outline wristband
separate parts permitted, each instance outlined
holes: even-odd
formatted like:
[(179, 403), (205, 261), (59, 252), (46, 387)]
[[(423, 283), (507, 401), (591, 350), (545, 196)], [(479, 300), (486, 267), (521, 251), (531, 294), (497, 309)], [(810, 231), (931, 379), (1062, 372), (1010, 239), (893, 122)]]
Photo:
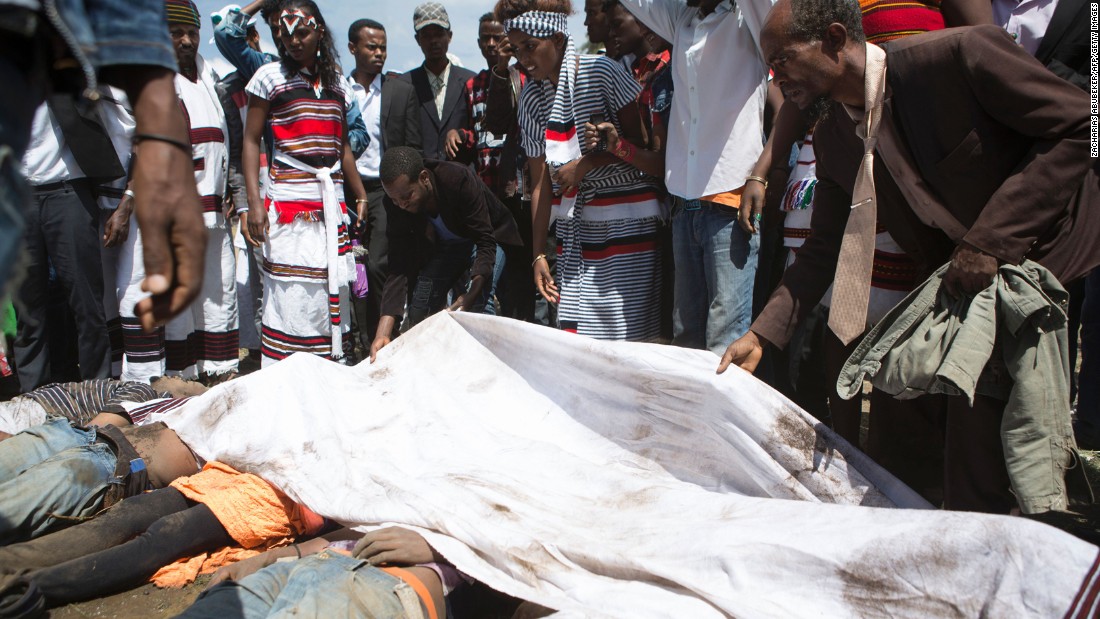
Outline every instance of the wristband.
[(191, 145), (182, 141), (167, 135), (143, 133), (135, 133), (132, 138), (132, 144), (136, 145), (146, 141), (157, 141), (169, 144), (181, 149), (190, 156), (192, 155), (192, 149)]
[(531, 264), (532, 267), (538, 262), (541, 260), (546, 260), (546, 254), (538, 254), (534, 259)]
[(625, 162), (632, 163), (636, 153), (636, 147), (626, 139), (620, 139), (613, 154)]
[(746, 183), (749, 181), (755, 181), (761, 183), (766, 190), (768, 185), (767, 180), (762, 177), (758, 176), (753, 176), (751, 175), (746, 177)]

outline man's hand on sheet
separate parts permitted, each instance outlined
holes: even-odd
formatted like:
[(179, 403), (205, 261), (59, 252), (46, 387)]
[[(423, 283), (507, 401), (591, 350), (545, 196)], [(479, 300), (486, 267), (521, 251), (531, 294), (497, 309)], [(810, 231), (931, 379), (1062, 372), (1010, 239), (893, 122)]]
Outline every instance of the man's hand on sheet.
[(367, 560), (371, 565), (389, 564), (406, 566), (443, 561), (442, 557), (435, 552), (423, 537), (412, 531), (398, 527), (389, 527), (365, 534), (352, 551), (354, 557)]
[(731, 343), (722, 357), (717, 370), (717, 374), (722, 374), (732, 363), (751, 373), (754, 372), (761, 358), (765, 340), (750, 330), (745, 335)]

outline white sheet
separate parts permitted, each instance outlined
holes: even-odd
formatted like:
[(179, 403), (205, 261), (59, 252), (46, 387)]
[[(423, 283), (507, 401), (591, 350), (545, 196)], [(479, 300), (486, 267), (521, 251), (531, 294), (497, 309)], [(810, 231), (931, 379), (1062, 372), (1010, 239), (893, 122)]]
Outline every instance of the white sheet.
[(258, 474), (319, 513), (353, 525), (399, 524), (418, 531), (459, 569), (494, 588), (560, 611), (560, 616), (652, 617), (1043, 616), (1064, 615), (1097, 555), (1097, 548), (1056, 530), (1017, 518), (911, 509), (868, 508), (858, 504), (928, 507), (920, 498), (774, 391), (739, 369), (717, 377), (712, 353), (653, 345), (608, 343), (503, 319), (444, 313), (430, 319), (383, 350), (377, 364), (348, 367), (300, 354), (259, 372), (217, 387), (162, 419), (201, 455)]

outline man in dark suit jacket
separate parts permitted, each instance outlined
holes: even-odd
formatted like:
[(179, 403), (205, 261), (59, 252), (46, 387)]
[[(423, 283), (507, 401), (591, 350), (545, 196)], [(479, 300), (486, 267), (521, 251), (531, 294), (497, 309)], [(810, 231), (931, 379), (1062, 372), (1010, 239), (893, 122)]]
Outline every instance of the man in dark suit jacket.
[(504, 265), (504, 245), (519, 247), (523, 244), (515, 221), (507, 208), (469, 167), (458, 163), (423, 159), (417, 151), (405, 147), (392, 149), (383, 157), (381, 176), (386, 192), (401, 210), (393, 212), (388, 233), (391, 251), (386, 285), (383, 294), (382, 316), (371, 350), (372, 362), (379, 350), (390, 342), (395, 323), (403, 314), (407, 299), (409, 279), (416, 281), (408, 306), (410, 327), (444, 307), (448, 293), (468, 270), (470, 281), (467, 292), (455, 299), (449, 309), (494, 314), (491, 297)]
[[(1089, 122), (1086, 95), (1043, 67), (995, 26), (980, 26), (912, 36), (886, 45), (886, 102), (873, 164), (878, 221), (927, 273), (951, 260), (942, 285), (956, 294), (973, 294), (990, 284), (999, 264), (1034, 259), (1052, 271), (1063, 283), (1079, 278), (1100, 262), (1100, 210), (1094, 202), (1099, 188), (1088, 154)], [(797, 323), (815, 306), (832, 280), (851, 207), (853, 186), (864, 153), (863, 142), (844, 106), (862, 112), (865, 102), (865, 65), (867, 48), (863, 40), (859, 8), (854, 0), (780, 0), (770, 13), (761, 37), (762, 50), (784, 95), (805, 109), (831, 107), (814, 134), (818, 178), (812, 233), (751, 330), (727, 349), (718, 371), (732, 363), (753, 372), (766, 342), (784, 347)], [(947, 507), (999, 511), (1014, 503), (1006, 488), (989, 488), (989, 480), (1000, 477), (1004, 461), (972, 448), (952, 464), (960, 476), (970, 475), (970, 494)], [(996, 449), (1001, 402), (978, 402), (966, 419), (973, 424), (968, 439)]]
[(354, 22), (349, 29), (349, 49), (357, 64), (349, 79), (349, 85), (361, 112), (370, 139), (365, 151), (357, 160), (357, 166), (367, 193), (368, 207), (365, 233), (361, 224), (362, 243), (368, 248), (367, 265), (369, 292), (366, 299), (353, 299), (358, 336), (364, 349), (368, 349), (380, 317), (381, 295), (384, 287), (388, 252), (387, 239), (387, 211), (394, 208), (385, 195), (378, 175), (382, 155), (388, 147), (407, 146), (418, 149), (422, 147), (419, 103), (412, 85), (399, 79), (387, 78), (383, 71), (387, 55), (387, 36), (383, 25), (373, 20), (361, 19)]
[(447, 133), (453, 129), (471, 129), (466, 82), (475, 75), (471, 70), (452, 65), (447, 56), (452, 34), (448, 15), (444, 7), (438, 3), (428, 2), (417, 7), (414, 12), (414, 27), (417, 42), (421, 48), (425, 59), (422, 65), (404, 74), (402, 79), (412, 85), (419, 102), (424, 158), (447, 160), (445, 145)]

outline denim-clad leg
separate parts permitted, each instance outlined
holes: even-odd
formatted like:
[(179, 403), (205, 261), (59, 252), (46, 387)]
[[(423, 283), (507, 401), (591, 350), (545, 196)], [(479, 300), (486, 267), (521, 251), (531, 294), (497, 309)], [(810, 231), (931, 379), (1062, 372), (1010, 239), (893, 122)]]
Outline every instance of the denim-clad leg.
[(673, 217), (673, 245), (675, 268), (675, 279), (673, 325), (674, 331), (673, 344), (691, 348), (706, 348), (720, 356), (731, 342), (744, 334), (751, 323), (752, 299), (760, 238), (741, 229), (733, 212), (703, 202), (697, 207), (689, 203)]
[(451, 243), (438, 243), (432, 256), (419, 272), (408, 311), (410, 328), (446, 306), (447, 295), (458, 279), (470, 266), (473, 248), (473, 243), (469, 241), (459, 241)]
[(0, 483), (0, 546), (29, 540), (68, 525), (74, 524), (80, 519), (94, 516), (101, 508), (103, 499), (114, 473), (117, 458), (106, 444), (95, 443), (66, 449), (15, 476)]
[(275, 616), (322, 617), (421, 617), (422, 613), (415, 592), (404, 582), (357, 559), (326, 551), (297, 561), (276, 563), (237, 582), (226, 581), (204, 592), (193, 605), (181, 614), (180, 618), (221, 618), (258, 619)]
[(95, 429), (83, 429), (74, 427), (64, 417), (55, 417), (40, 425), (29, 428), (0, 443), (0, 481), (10, 480), (30, 468), (70, 448), (89, 445), (95, 442)]
[[(506, 265), (506, 259), (503, 247), (498, 244), (496, 250), (494, 268), (492, 274), (492, 280), (482, 287), (481, 294), (470, 310), (476, 313), (483, 313), (489, 315), (498, 315), (498, 309), (496, 306), (496, 297), (498, 286)], [(471, 263), (476, 255), (476, 246), (472, 252)]]

